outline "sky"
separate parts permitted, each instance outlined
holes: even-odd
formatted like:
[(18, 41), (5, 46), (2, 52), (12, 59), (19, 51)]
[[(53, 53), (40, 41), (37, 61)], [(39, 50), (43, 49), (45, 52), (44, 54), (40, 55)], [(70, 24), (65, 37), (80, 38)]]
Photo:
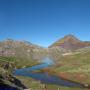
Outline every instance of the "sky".
[(79, 38), (81, 40), (85, 41), (90, 41), (90, 0), (0, 0), (0, 41), (3, 40), (8, 39), (23, 40), (31, 42), (42, 46), (46, 47), (52, 44), (52, 43), (65, 36), (65, 35), (72, 34)]

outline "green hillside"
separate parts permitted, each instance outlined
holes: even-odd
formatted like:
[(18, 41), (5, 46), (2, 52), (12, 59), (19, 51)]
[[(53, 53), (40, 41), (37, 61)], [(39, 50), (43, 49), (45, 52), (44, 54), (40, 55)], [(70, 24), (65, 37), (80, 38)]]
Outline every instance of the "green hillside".
[(77, 53), (77, 55), (74, 51), (73, 55), (69, 55), (61, 57), (58, 61), (56, 65), (53, 67), (52, 66), (53, 71), (57, 73), (57, 75), (61, 76), (68, 79), (76, 81), (82, 83), (86, 84), (90, 84), (90, 52), (82, 53)]

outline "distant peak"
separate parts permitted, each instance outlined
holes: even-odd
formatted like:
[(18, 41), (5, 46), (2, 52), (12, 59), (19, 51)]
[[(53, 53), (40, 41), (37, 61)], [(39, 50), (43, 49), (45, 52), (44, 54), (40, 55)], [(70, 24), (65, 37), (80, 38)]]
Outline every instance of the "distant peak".
[(82, 41), (80, 41), (77, 37), (72, 34), (69, 34), (65, 36), (54, 43), (49, 47), (56, 46), (60, 46), (66, 49), (72, 49), (74, 46), (75, 45), (79, 43), (82, 43)]
[(77, 37), (72, 34), (69, 34), (64, 37), (70, 37), (75, 38)]
[(63, 37), (65, 38), (62, 39), (70, 39), (79, 40), (77, 37), (72, 34), (69, 34)]

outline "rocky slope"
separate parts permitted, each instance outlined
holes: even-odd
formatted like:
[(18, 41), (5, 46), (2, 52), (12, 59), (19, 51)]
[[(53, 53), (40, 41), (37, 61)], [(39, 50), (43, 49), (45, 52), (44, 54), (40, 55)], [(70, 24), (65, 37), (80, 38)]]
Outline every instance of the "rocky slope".
[(7, 68), (0, 67), (0, 90), (23, 90), (28, 88), (18, 79), (14, 76), (12, 74), (9, 69), (5, 69)]
[(31, 43), (30, 42), (22, 41), (16, 41), (11, 39), (7, 39), (7, 40), (0, 42), (0, 56), (15, 56), (20, 58), (31, 59), (39, 59), (43, 57), (44, 57), (45, 53), (45, 48), (39, 46)]

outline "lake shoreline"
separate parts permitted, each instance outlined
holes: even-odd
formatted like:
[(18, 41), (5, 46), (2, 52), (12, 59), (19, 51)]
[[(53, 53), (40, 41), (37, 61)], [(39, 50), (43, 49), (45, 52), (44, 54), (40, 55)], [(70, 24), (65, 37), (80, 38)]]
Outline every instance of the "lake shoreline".
[[(16, 69), (16, 75), (18, 76), (19, 74), (20, 76), (26, 76), (26, 77), (30, 77), (35, 79), (38, 80), (39, 79), (41, 80), (41, 83), (43, 80), (42, 78), (39, 78), (40, 75), (43, 77), (43, 75), (46, 76), (44, 78), (46, 77), (46, 79), (51, 79), (52, 78), (52, 79), (54, 78), (55, 80), (57, 80), (57, 82), (61, 83), (57, 79), (57, 78), (64, 82), (67, 84), (66, 86), (70, 86), (71, 87), (72, 86), (72, 87), (74, 86), (77, 87), (77, 86), (81, 88), (90, 88), (90, 85), (86, 84), (85, 85), (81, 83), (70, 80), (69, 79), (64, 78), (57, 75), (50, 74), (50, 75), (47, 72), (41, 73), (41, 72), (38, 73), (38, 72), (34, 72), (35, 70), (39, 70), (44, 68), (50, 66), (51, 64), (47, 64), (45, 63), (45, 64), (39, 64), (40, 65), (33, 66), (29, 68)], [(26, 70), (28, 72), (28, 75), (25, 73)], [(45, 75), (45, 74), (48, 74), (48, 75)], [(35, 78), (33, 77), (35, 75)], [(36, 76), (38, 77), (36, 78)], [(55, 82), (53, 82), (55, 84)], [(61, 84), (63, 84), (62, 82)], [(68, 85), (67, 83), (69, 83)], [(71, 86), (70, 86), (71, 83)], [(46, 65), (44, 66), (44, 65)], [(31, 70), (31, 69), (33, 69)], [(44, 81), (46, 81), (44, 80)], [(34, 70), (33, 70), (34, 69)], [(30, 75), (31, 75), (31, 76)], [(47, 80), (48, 81), (48, 80)], [(51, 80), (52, 81), (52, 80)], [(57, 83), (58, 84), (58, 83)], [(75, 85), (74, 85), (75, 84)]]

